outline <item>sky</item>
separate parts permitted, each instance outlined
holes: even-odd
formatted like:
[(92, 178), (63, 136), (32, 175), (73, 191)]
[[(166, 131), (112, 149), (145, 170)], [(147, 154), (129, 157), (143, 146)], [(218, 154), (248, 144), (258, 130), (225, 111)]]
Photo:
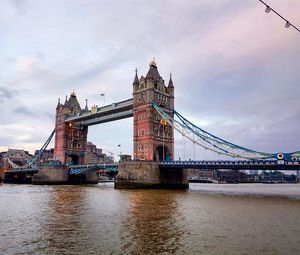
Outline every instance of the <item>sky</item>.
[[(154, 56), (161, 76), (167, 81), (171, 72), (175, 89), (175, 109), (194, 123), (217, 136), (239, 145), (264, 152), (292, 152), (300, 149), (300, 101), (300, 33), (292, 28), (285, 28), (282, 20), (273, 13), (266, 14), (264, 6), (257, 0), (209, 0), (181, 1), (177, 0), (151, 1), (129, 0), (125, 1), (87, 0), (55, 0), (49, 1), (27, 0), (1, 0), (0, 19), (0, 152), (12, 148), (26, 149), (32, 153), (41, 147), (54, 128), (55, 113), (58, 97), (62, 100), (74, 90), (80, 103), (83, 108), (87, 97), (90, 108), (94, 104), (99, 106), (131, 98), (133, 81), (136, 67), (139, 76), (146, 75), (151, 60)], [(88, 139), (106, 152), (132, 154), (133, 141), (132, 118), (90, 127)], [(295, 25), (300, 27), (300, 0), (265, 0), (268, 4)], [(192, 158), (192, 144), (175, 133), (175, 158)], [(195, 157), (209, 159), (215, 156), (196, 147)]]

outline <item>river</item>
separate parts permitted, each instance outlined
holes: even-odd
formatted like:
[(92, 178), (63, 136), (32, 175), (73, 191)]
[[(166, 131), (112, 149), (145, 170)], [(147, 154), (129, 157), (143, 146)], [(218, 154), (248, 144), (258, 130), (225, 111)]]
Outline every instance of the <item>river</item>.
[(190, 184), (190, 189), (186, 191), (154, 190), (115, 190), (112, 183), (102, 183), (94, 186), (41, 186), (1, 184), (0, 189), (0, 254), (150, 254), (290, 254), (300, 254), (300, 184)]

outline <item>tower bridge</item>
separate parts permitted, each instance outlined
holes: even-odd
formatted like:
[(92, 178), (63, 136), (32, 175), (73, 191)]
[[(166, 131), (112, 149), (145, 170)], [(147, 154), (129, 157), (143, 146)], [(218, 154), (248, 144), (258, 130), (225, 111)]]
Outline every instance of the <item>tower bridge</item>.
[(163, 160), (163, 156), (171, 160), (174, 154), (174, 135), (173, 128), (167, 125), (162, 126), (160, 122), (161, 118), (157, 111), (153, 108), (152, 103), (154, 101), (158, 103), (160, 107), (169, 112), (172, 112), (174, 105), (174, 88), (171, 76), (166, 87), (164, 81), (158, 71), (156, 63), (152, 60), (147, 76), (139, 78), (136, 72), (133, 84), (133, 98), (101, 107), (93, 106), (90, 111), (87, 106), (82, 110), (77, 100), (76, 94), (73, 92), (70, 97), (66, 99), (64, 104), (58, 103), (56, 110), (56, 123), (55, 128), (56, 132), (55, 139), (55, 158), (59, 160), (63, 165), (71, 162), (75, 164), (84, 164), (84, 154), (87, 140), (88, 126), (94, 125), (126, 118), (133, 117), (134, 149), (134, 160)]
[[(55, 143), (54, 154), (58, 165), (41, 167), (33, 180), (37, 183), (67, 183), (71, 180), (81, 183), (94, 183), (98, 181), (95, 172), (100, 169), (108, 169), (108, 166), (98, 165), (88, 166), (85, 162), (85, 153), (87, 140), (88, 128), (90, 126), (122, 119), (133, 117), (133, 160), (111, 165), (110, 169), (118, 169), (119, 173), (115, 182), (115, 188), (171, 187), (176, 188), (187, 188), (188, 184), (186, 169), (192, 168), (205, 169), (234, 169), (238, 170), (245, 169), (274, 170), (300, 170), (300, 152), (280, 153), (266, 153), (253, 150), (237, 145), (211, 134), (192, 123), (174, 109), (174, 87), (171, 75), (167, 84), (160, 75), (154, 59), (150, 64), (146, 76), (138, 77), (137, 70), (133, 81), (133, 97), (129, 99), (101, 107), (93, 105), (90, 110), (87, 105), (82, 109), (74, 92), (66, 99), (64, 103), (58, 102), (56, 109), (55, 129), (40, 151), (45, 150), (55, 132)], [(220, 155), (224, 155), (237, 159), (225, 161), (220, 160), (212, 161), (174, 161), (174, 134), (175, 130), (195, 144)], [(15, 167), (11, 161), (12, 171), (28, 171), (33, 172), (34, 165), (39, 155), (22, 167)], [(76, 176), (81, 176), (79, 181)]]

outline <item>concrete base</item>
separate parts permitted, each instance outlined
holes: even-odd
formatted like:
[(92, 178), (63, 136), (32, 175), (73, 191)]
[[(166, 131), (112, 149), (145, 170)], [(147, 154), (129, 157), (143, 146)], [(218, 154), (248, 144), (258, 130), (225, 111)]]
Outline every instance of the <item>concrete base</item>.
[(24, 173), (20, 172), (14, 173), (9, 172), (11, 173), (5, 173), (3, 180), (6, 183), (23, 184), (31, 184), (32, 182), (33, 173)]
[(2, 169), (0, 169), (0, 182), (4, 181), (4, 170)]
[(39, 170), (38, 174), (34, 175), (32, 179), (32, 184), (42, 185), (53, 184), (68, 184), (69, 178), (69, 172), (67, 167), (41, 167)]
[(158, 162), (152, 161), (129, 161), (125, 162), (120, 162), (119, 167), (119, 173), (116, 177), (115, 182), (115, 189), (142, 189), (149, 188), (172, 189), (187, 189), (189, 186), (187, 176), (187, 171), (180, 169), (159, 169), (159, 165)]
[(81, 175), (73, 175), (69, 176), (69, 184), (97, 184), (99, 182), (99, 178), (96, 172), (91, 172), (93, 173), (89, 173)]
[(96, 173), (90, 173), (82, 175), (79, 175), (69, 176), (69, 171), (67, 167), (41, 167), (39, 170), (38, 174), (34, 175), (32, 179), (32, 184), (41, 185), (45, 185), (72, 184), (97, 184), (99, 180), (99, 179)]

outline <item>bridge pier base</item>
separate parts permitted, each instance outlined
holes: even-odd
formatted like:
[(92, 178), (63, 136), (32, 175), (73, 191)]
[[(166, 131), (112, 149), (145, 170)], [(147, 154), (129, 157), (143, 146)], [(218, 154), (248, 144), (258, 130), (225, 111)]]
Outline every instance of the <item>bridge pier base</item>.
[(183, 169), (159, 169), (159, 163), (154, 161), (129, 161), (127, 162), (120, 162), (119, 167), (119, 173), (115, 180), (115, 189), (144, 189), (149, 188), (172, 189), (187, 189), (189, 186), (187, 176), (187, 171)]
[(32, 179), (32, 184), (42, 185), (57, 184), (68, 184), (69, 176), (69, 172), (67, 167), (41, 167), (38, 172)]
[(70, 176), (68, 167), (41, 167), (39, 170), (38, 174), (34, 175), (32, 179), (32, 184), (42, 185), (69, 184), (97, 184), (99, 180), (99, 179), (96, 173), (90, 173), (79, 175)]
[(0, 184), (3, 180), (4, 182), (4, 169), (0, 169)]
[[(32, 178), (33, 174), (21, 173), (6, 173), (3, 178), (3, 182), (7, 183), (22, 184), (30, 184), (32, 182)], [(1, 178), (0, 181), (1, 183)]]

